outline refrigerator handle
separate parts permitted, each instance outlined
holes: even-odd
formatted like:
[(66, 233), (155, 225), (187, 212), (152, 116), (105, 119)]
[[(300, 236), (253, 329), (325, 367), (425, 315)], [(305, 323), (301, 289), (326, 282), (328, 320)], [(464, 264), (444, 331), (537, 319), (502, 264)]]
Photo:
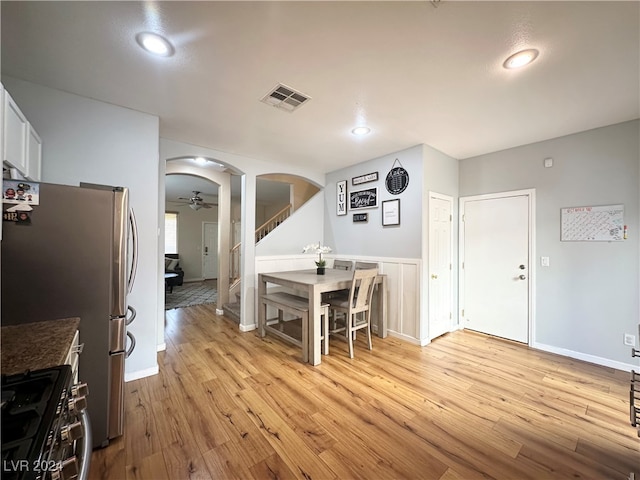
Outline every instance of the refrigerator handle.
[(138, 233), (137, 224), (134, 213), (133, 209), (130, 209), (129, 216), (129, 221), (131, 226), (132, 242), (132, 246), (133, 250), (132, 255), (132, 264), (127, 286), (129, 294), (131, 293), (135, 279), (137, 271), (138, 261)]
[(131, 354), (135, 348), (136, 344), (136, 341), (135, 337), (131, 332), (127, 331), (127, 337), (129, 337), (131, 341), (131, 345), (125, 354), (125, 358), (128, 358)]
[(137, 312), (135, 308), (129, 305), (127, 308), (131, 313), (131, 316), (126, 317), (125, 323), (126, 325), (130, 325), (134, 320), (136, 318)]

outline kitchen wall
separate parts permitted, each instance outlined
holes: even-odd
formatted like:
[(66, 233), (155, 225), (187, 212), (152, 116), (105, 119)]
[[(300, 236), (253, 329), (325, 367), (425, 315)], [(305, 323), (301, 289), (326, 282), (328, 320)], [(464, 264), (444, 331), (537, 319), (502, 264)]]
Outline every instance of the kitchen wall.
[(2, 82), (41, 136), (43, 143), (42, 182), (76, 185), (82, 182), (124, 186), (130, 188), (130, 202), (136, 214), (140, 239), (139, 264), (135, 286), (128, 302), (137, 309), (138, 314), (130, 329), (137, 338), (136, 348), (126, 362), (125, 378), (129, 380), (157, 372), (156, 333), (159, 299), (158, 262), (159, 254), (157, 246), (158, 218), (158, 157), (159, 121), (157, 117), (41, 86), (3, 75)]
[[(640, 171), (639, 124), (636, 120), (468, 159), (460, 161), (460, 195), (465, 196), (530, 188), (536, 188), (536, 237), (537, 267), (534, 335), (533, 344), (538, 348), (624, 369), (630, 369), (630, 347), (623, 345), (623, 333), (635, 334), (637, 347), (639, 300), (639, 209)], [(565, 207), (609, 204), (624, 204), (624, 221), (629, 230), (629, 238), (622, 242), (560, 242), (560, 209)], [(540, 256), (550, 256), (550, 267), (540, 267)], [(544, 168), (544, 158), (553, 158), (553, 168)]]

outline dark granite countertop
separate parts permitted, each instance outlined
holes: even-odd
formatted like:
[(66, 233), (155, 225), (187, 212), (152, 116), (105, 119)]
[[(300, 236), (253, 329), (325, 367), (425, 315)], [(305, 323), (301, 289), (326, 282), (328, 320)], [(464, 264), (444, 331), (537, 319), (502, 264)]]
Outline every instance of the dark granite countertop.
[(29, 370), (37, 370), (63, 364), (70, 348), (76, 331), (79, 327), (80, 322), (79, 318), (62, 319), (30, 323), (19, 325), (4, 326), (0, 329), (1, 341), (1, 373), (8, 375), (19, 373)]

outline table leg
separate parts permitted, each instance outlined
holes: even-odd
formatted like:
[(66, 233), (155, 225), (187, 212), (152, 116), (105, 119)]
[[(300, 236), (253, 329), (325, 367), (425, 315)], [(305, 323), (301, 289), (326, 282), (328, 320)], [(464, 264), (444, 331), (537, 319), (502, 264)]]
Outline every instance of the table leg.
[(386, 311), (387, 303), (387, 286), (386, 284), (387, 280), (386, 276), (382, 276), (382, 280), (380, 284), (378, 284), (378, 290), (377, 294), (378, 300), (378, 336), (382, 338), (387, 338), (387, 309)]
[(266, 325), (266, 314), (267, 306), (261, 301), (262, 295), (266, 294), (266, 288), (267, 282), (263, 280), (262, 276), (259, 274), (258, 289), (258, 325), (259, 333), (260, 337), (265, 337), (266, 333), (265, 327)]
[(309, 320), (310, 324), (308, 329), (309, 335), (309, 363), (315, 366), (321, 363), (321, 310), (321, 293), (317, 292), (312, 285), (309, 290)]

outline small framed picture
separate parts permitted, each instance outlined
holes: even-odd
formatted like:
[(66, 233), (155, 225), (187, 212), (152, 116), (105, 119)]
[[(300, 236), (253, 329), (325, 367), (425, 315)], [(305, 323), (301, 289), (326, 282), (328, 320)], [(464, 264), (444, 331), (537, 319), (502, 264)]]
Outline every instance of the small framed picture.
[(400, 225), (400, 199), (396, 199), (392, 200), (382, 201), (382, 226), (389, 226)]
[(378, 172), (373, 172), (367, 174), (352, 178), (352, 183), (354, 186), (357, 185), (370, 182), (377, 181), (378, 179)]

